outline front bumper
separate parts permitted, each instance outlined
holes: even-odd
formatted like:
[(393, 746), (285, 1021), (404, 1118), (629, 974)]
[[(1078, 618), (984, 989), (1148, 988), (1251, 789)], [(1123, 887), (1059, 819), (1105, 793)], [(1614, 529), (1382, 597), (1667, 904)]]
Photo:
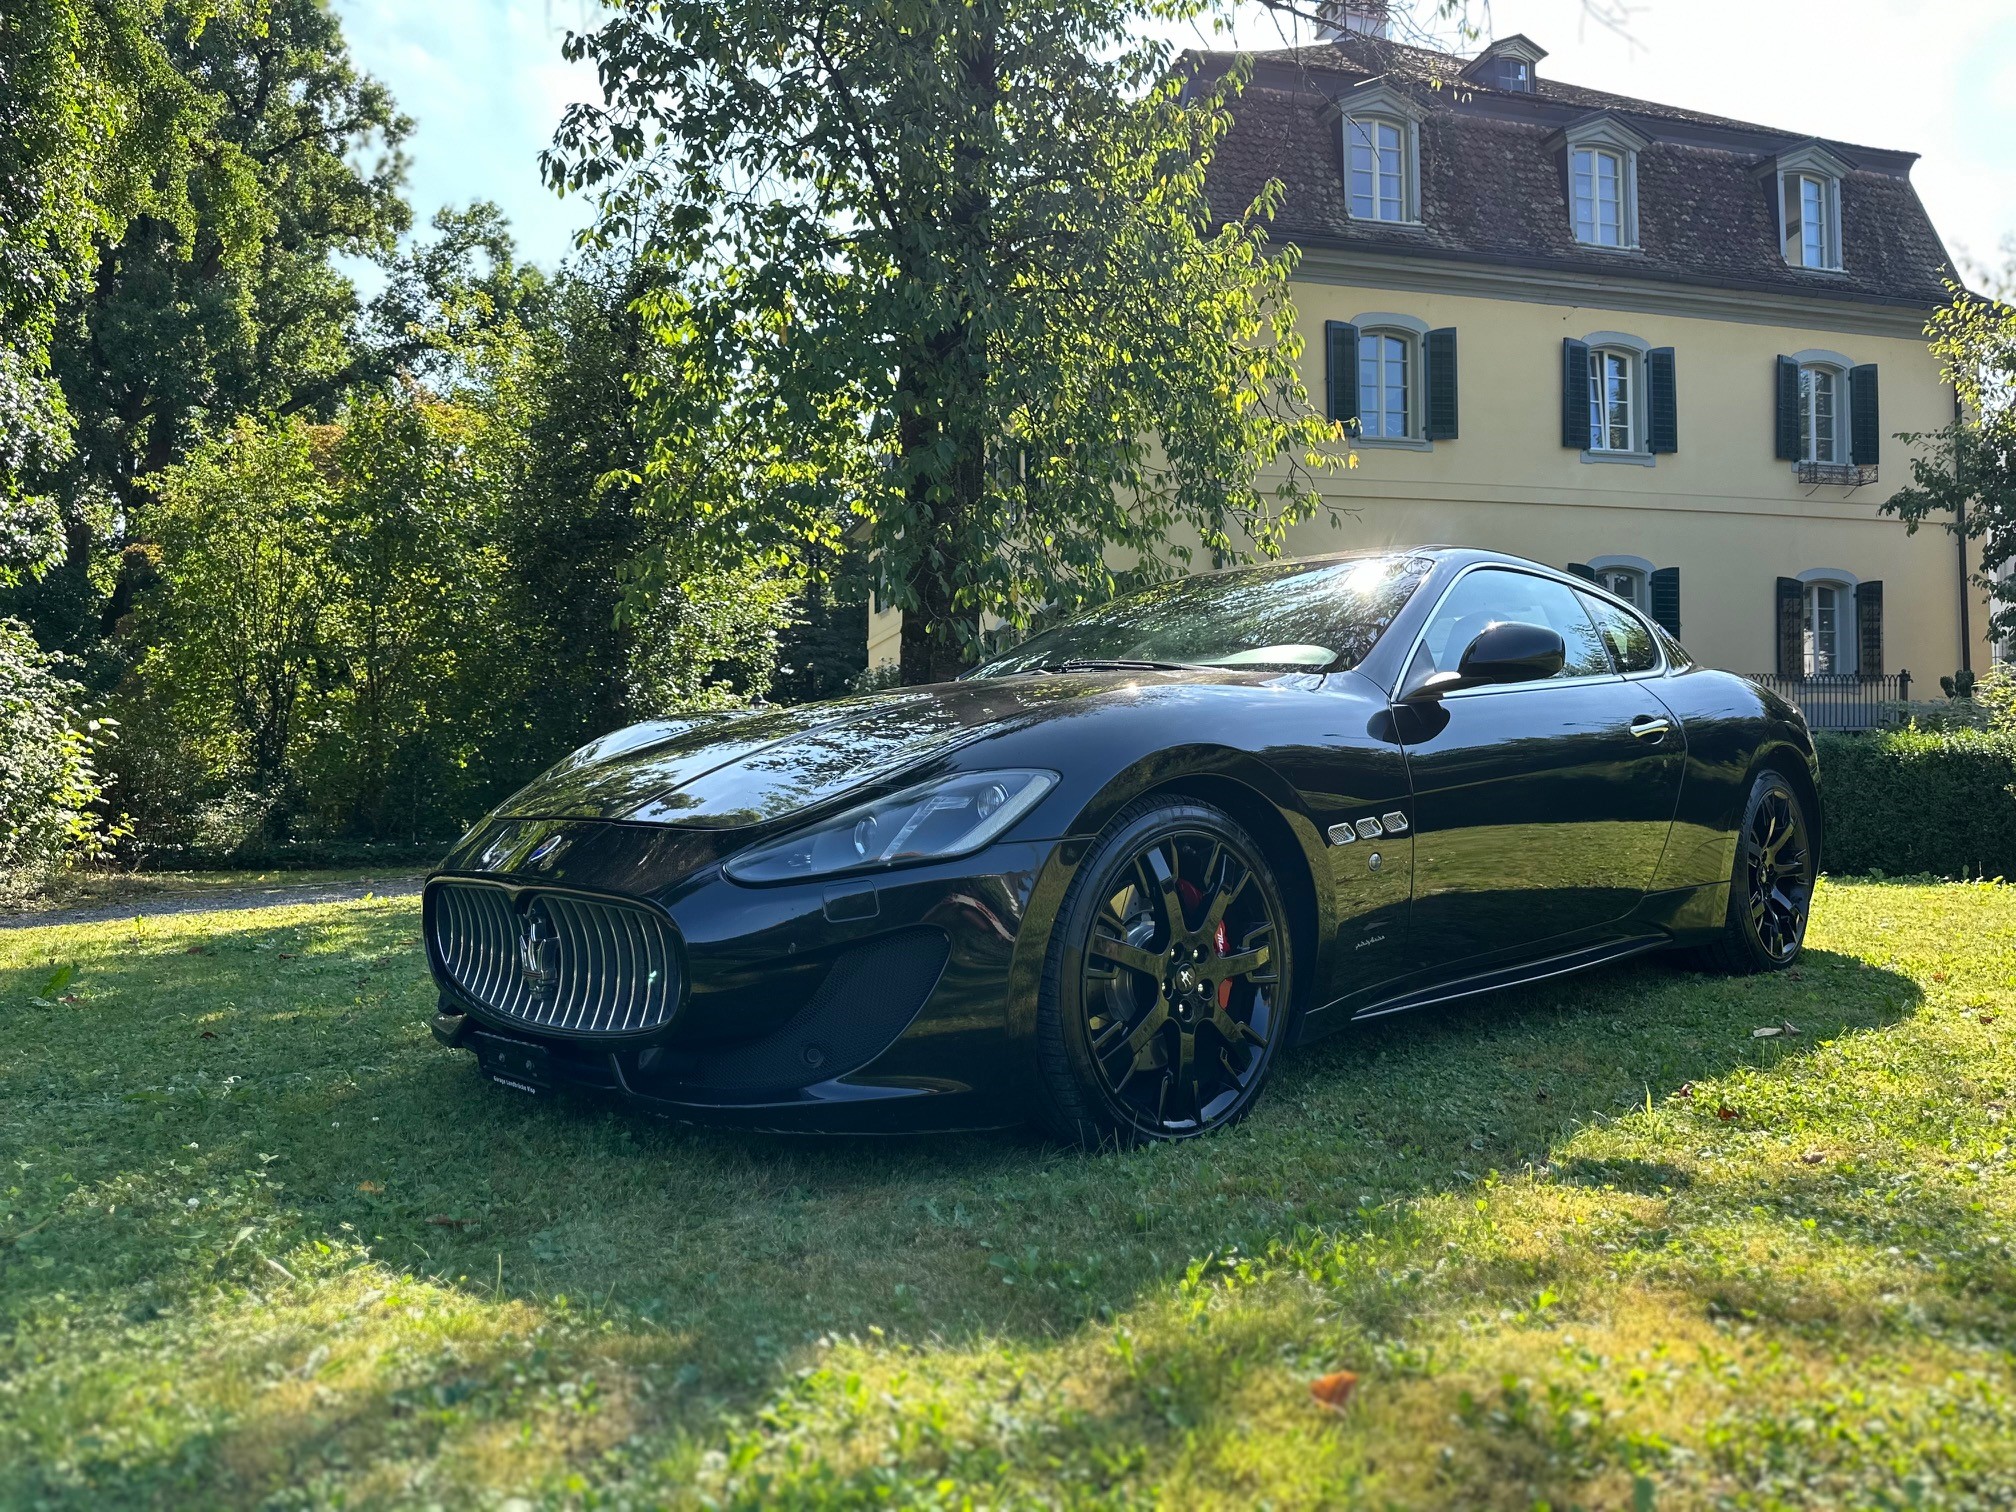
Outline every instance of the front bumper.
[[(1025, 1041), (1050, 920), (1063, 886), (1057, 841), (998, 846), (960, 861), (847, 881), (752, 888), (729, 882), (714, 861), (665, 828), (580, 821), (501, 821), (472, 833), (427, 885), (428, 952), (441, 996), (432, 1032), (444, 1044), (475, 1050), (492, 1079), (531, 1090), (571, 1085), (624, 1095), (679, 1118), (760, 1128), (852, 1132), (991, 1127), (1023, 1121), (1032, 1061)], [(620, 898), (664, 912), (683, 943), (684, 998), (670, 1022), (654, 1032), (619, 1036), (543, 1032), (469, 995), (444, 967), (433, 924), (440, 892), (462, 881)], [(542, 851), (560, 862), (543, 866), (528, 858)]]

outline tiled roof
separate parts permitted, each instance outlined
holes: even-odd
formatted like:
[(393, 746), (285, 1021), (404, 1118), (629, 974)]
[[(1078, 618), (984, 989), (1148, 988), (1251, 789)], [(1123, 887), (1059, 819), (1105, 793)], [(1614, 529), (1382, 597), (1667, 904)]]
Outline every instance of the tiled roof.
[[(1220, 147), (1208, 179), (1215, 206), (1227, 216), (1242, 212), (1270, 179), (1280, 178), (1286, 191), (1272, 234), (1299, 243), (1743, 289), (1771, 290), (1889, 304), (1930, 305), (1944, 301), (1950, 259), (1907, 177), (1913, 155), (1832, 142), (1822, 144), (1851, 165), (1842, 186), (1843, 273), (1789, 267), (1780, 251), (1771, 163), (1780, 152), (1812, 142), (1811, 137), (1540, 78), (1532, 95), (1502, 91), (1459, 78), (1464, 59), (1403, 44), (1349, 35), (1334, 42), (1257, 53), (1254, 79), (1233, 104), (1235, 124)], [(1353, 220), (1347, 213), (1334, 101), (1372, 78), (1393, 84), (1421, 106), (1421, 226)], [(1576, 243), (1570, 226), (1559, 132), (1576, 121), (1602, 112), (1617, 115), (1652, 141), (1638, 156), (1639, 251), (1602, 251)], [(1195, 53), (1191, 65), (1207, 76), (1229, 66), (1233, 53)]]

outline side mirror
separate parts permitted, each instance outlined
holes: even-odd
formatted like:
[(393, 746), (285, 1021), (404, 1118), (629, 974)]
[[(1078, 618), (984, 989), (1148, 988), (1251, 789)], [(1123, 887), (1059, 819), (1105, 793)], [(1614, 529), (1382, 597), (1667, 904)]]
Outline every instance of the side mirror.
[(1458, 674), (1466, 685), (1506, 684), (1548, 679), (1560, 674), (1565, 662), (1565, 646), (1561, 635), (1548, 627), (1518, 622), (1506, 622), (1490, 626), (1473, 640), (1459, 661)]
[(1440, 672), (1427, 679), (1417, 693), (1430, 697), (1468, 687), (1509, 684), (1549, 679), (1559, 674), (1565, 663), (1565, 647), (1562, 637), (1549, 627), (1519, 622), (1503, 622), (1489, 626), (1468, 645), (1455, 672)]

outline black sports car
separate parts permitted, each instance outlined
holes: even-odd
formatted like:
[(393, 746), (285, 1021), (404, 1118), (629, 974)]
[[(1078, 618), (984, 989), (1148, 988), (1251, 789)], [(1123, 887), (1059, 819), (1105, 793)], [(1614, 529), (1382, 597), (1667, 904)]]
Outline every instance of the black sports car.
[(492, 1079), (535, 1091), (566, 1082), (618, 1090), (679, 1116), (781, 1128), (870, 1131), (998, 1125), (1032, 1119), (1088, 1145), (1183, 1137), (1222, 1127), (1250, 1109), (1282, 1050), (1355, 1021), (1680, 945), (1733, 972), (1785, 967), (1800, 953), (1820, 847), (1814, 747), (1797, 709), (1745, 679), (1697, 666), (1653, 621), (1580, 579), (1498, 553), (1432, 548), (1295, 561), (1192, 577), (1122, 599), (1048, 630), (956, 682), (810, 706), (639, 724), (587, 745), (516, 795), (464, 837), (426, 887), (423, 928), (440, 993), (437, 1038), (473, 1050)]

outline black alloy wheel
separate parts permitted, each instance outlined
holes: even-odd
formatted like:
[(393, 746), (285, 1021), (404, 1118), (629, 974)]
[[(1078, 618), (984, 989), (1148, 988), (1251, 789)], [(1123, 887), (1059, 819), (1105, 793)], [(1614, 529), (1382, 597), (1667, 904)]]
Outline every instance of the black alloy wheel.
[(1290, 973), (1287, 918), (1279, 887), (1263, 852), (1226, 813), (1189, 799), (1149, 799), (1123, 810), (1088, 856), (1067, 894), (1046, 967), (1038, 1027), (1040, 1069), (1048, 1097), (1047, 1122), (1059, 1133), (1091, 1146), (1187, 1138), (1223, 1127), (1243, 1116), (1258, 1096), (1288, 1023)]
[(1709, 964), (1729, 972), (1750, 972), (1788, 967), (1801, 953), (1814, 890), (1815, 858), (1804, 806), (1784, 776), (1767, 769), (1753, 783), (1740, 830), (1724, 935), (1708, 948)]

